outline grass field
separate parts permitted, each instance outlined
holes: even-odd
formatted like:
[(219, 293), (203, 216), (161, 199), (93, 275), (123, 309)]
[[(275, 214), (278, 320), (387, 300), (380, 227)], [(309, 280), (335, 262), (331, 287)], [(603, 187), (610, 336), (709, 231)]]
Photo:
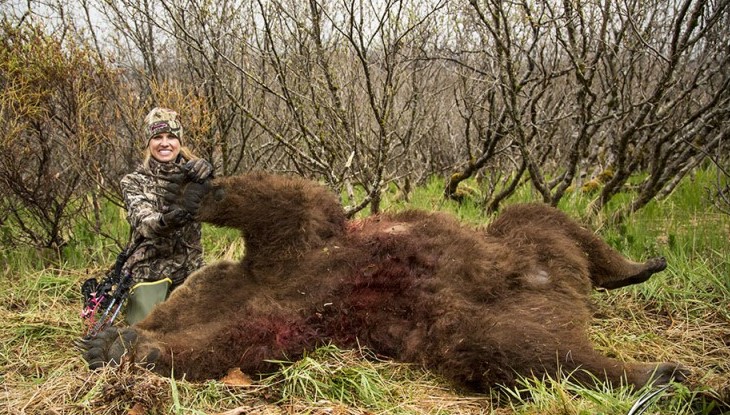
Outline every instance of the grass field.
[[(168, 414), (389, 414), (627, 414), (636, 400), (647, 391), (616, 389), (588, 390), (559, 379), (526, 379), (516, 388), (494, 390), (490, 395), (465, 395), (456, 393), (448, 384), (417, 367), (375, 359), (365, 350), (339, 350), (333, 346), (323, 347), (295, 363), (281, 363), (281, 371), (251, 382), (245, 375), (234, 373), (223, 381), (196, 383), (162, 378), (135, 367), (90, 372), (71, 344), (82, 333), (79, 284), (90, 276), (99, 274), (114, 261), (114, 245), (79, 230), (77, 239), (62, 262), (51, 260), (31, 249), (0, 252), (0, 384), (0, 413), (17, 414)], [(595, 318), (590, 331), (596, 347), (604, 353), (628, 361), (678, 361), (693, 371), (687, 383), (668, 388), (651, 401), (645, 414), (730, 414), (730, 217), (712, 209), (705, 191), (712, 176), (701, 172), (686, 181), (669, 199), (653, 203), (616, 229), (601, 224), (599, 217), (592, 226), (613, 246), (637, 260), (660, 255), (667, 257), (669, 268), (644, 284), (595, 294)], [(472, 198), (461, 205), (441, 200), (442, 182), (435, 180), (413, 193), (408, 204), (386, 195), (385, 209), (417, 208), (452, 212), (468, 224), (485, 224), (491, 219), (481, 214), (479, 185), (471, 182)], [(221, 258), (239, 258), (244, 246), (234, 231), (205, 227), (204, 242), (208, 263)], [(591, 196), (578, 194), (567, 197), (559, 206), (573, 217), (580, 218)], [(110, 208), (109, 221), (122, 235), (126, 230), (122, 212)], [(512, 202), (534, 200), (535, 196), (526, 189)], [(614, 208), (630, 200), (629, 193)]]

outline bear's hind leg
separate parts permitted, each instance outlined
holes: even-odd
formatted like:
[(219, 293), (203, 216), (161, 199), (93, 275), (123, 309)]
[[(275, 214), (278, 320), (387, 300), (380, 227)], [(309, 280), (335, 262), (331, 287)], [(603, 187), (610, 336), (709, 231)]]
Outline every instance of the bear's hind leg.
[[(490, 225), (487, 230), (487, 235), (502, 238), (508, 245), (524, 245), (526, 241), (545, 246), (552, 239), (555, 245), (572, 248), (577, 246), (588, 261), (590, 278), (594, 287), (613, 289), (644, 282), (654, 274), (666, 268), (666, 260), (662, 258), (655, 258), (643, 263), (631, 261), (609, 245), (601, 238), (561, 211), (541, 204), (528, 204), (509, 207), (496, 219)], [(562, 240), (570, 241), (570, 244), (558, 243)], [(558, 234), (565, 238), (556, 238)]]
[[(483, 322), (483, 329), (470, 328), (466, 344), (479, 344), (483, 346), (484, 359), (475, 361), (485, 366), (479, 370), (483, 374), (485, 386), (506, 380), (492, 375), (505, 372), (505, 367), (523, 376), (533, 375), (539, 378), (545, 375), (555, 378), (567, 378), (576, 383), (592, 388), (608, 383), (616, 387), (629, 384), (639, 388), (650, 382), (665, 384), (673, 380), (683, 381), (687, 375), (687, 371), (675, 363), (641, 363), (625, 362), (605, 356), (594, 349), (586, 330), (586, 323), (590, 318), (589, 308), (578, 298), (570, 296), (561, 297), (559, 290), (549, 293), (549, 300), (538, 293), (524, 291), (513, 295), (494, 306), (491, 312), (487, 312), (478, 320)], [(472, 360), (468, 366), (478, 367)]]
[(666, 259), (662, 257), (652, 258), (645, 262), (636, 262), (627, 258), (609, 245), (602, 239), (588, 230), (576, 225), (570, 226), (567, 222), (565, 228), (570, 237), (577, 241), (589, 261), (589, 270), (590, 278), (594, 286), (609, 289), (613, 289), (643, 282), (649, 279), (652, 275), (665, 269), (667, 265)]
[(661, 257), (657, 257), (649, 260), (643, 263), (635, 263), (628, 260), (629, 264), (625, 266), (624, 270), (629, 271), (624, 274), (614, 274), (612, 279), (604, 276), (597, 278), (593, 272), (591, 278), (597, 286), (608, 289), (613, 289), (640, 283), (649, 279), (652, 275), (665, 269), (667, 265), (665, 258)]
[(638, 389), (650, 383), (657, 385), (664, 385), (673, 381), (683, 382), (690, 373), (680, 365), (673, 363), (628, 363), (604, 356), (592, 349), (583, 349), (564, 350), (558, 358), (557, 363), (563, 376), (567, 376), (573, 381), (582, 385), (593, 387), (606, 381), (614, 387), (619, 387), (628, 384)]

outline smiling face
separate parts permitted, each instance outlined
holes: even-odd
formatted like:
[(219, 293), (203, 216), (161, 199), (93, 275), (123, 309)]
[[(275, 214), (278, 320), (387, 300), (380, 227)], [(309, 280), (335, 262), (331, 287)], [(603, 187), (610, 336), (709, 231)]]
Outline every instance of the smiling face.
[(168, 132), (163, 132), (152, 137), (149, 141), (148, 146), (152, 157), (156, 160), (162, 163), (175, 161), (180, 152), (180, 142), (177, 136)]

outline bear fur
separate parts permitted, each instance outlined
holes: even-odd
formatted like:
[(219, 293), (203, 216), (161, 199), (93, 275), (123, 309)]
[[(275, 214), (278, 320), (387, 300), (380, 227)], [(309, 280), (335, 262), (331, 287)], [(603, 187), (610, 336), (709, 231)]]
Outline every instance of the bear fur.
[(629, 363), (606, 357), (594, 350), (586, 333), (591, 316), (589, 297), (593, 288), (612, 289), (644, 281), (667, 266), (663, 257), (640, 263), (630, 261), (557, 209), (536, 203), (509, 207), (485, 229), (468, 227), (447, 214), (409, 211), (348, 221), (336, 196), (311, 180), (254, 172), (202, 184), (188, 183), (171, 187), (174, 202), (195, 212), (198, 221), (240, 229), (245, 242), (245, 255), (240, 262), (223, 261), (201, 268), (145, 319), (129, 328), (111, 328), (83, 342), (84, 356), (92, 368), (125, 360), (148, 364), (158, 373), (194, 380), (217, 379), (236, 367), (249, 374), (276, 371), (276, 360), (294, 360), (321, 345), (330, 343), (342, 348), (364, 347), (398, 361), (418, 364), (473, 391), (485, 391), (498, 384), (512, 385), (519, 376), (564, 376), (588, 385), (606, 381), (616, 386), (627, 383), (640, 388), (651, 380), (660, 383), (684, 379), (686, 371), (674, 363)]

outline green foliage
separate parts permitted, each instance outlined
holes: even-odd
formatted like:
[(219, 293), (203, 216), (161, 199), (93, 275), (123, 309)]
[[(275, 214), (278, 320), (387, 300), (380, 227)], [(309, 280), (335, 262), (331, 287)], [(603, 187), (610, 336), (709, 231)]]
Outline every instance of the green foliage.
[(231, 260), (238, 260), (243, 256), (244, 250), (244, 242), (238, 230), (217, 227), (207, 224), (203, 224), (203, 232), (202, 244), (206, 261), (211, 262), (222, 259)]
[[(282, 362), (282, 368), (276, 376), (265, 381), (271, 383), (280, 383), (281, 399), (285, 401), (295, 398), (302, 399), (314, 403), (324, 400), (340, 402), (354, 406), (364, 406), (371, 409), (393, 411), (403, 399), (398, 381), (394, 379), (395, 373), (387, 371), (387, 365), (378, 365), (376, 361), (360, 358), (354, 352), (344, 353), (335, 346), (330, 345), (321, 347), (294, 363)], [(374, 355), (368, 357), (374, 360)]]
[(608, 415), (626, 415), (638, 401), (655, 393), (657, 393), (638, 409), (644, 411), (638, 413), (684, 415), (711, 415), (718, 405), (697, 391), (693, 392), (678, 383), (662, 391), (650, 385), (637, 391), (627, 387), (613, 388), (607, 385), (594, 389), (577, 385), (566, 380), (523, 378), (516, 387), (502, 390), (510, 398), (509, 405), (517, 415), (591, 415), (595, 414)]
[(307, 354), (296, 362), (278, 362), (282, 368), (273, 375), (263, 379), (261, 383), (264, 387), (278, 391), (278, 404), (308, 408), (305, 413), (322, 413), (315, 408), (330, 408), (325, 413), (331, 413), (336, 408), (359, 408), (355, 413), (400, 414), (431, 413), (436, 414), (467, 413), (492, 413), (488, 408), (492, 399), (487, 396), (477, 396), (457, 397), (438, 379), (414, 365), (400, 364), (381, 359), (366, 350), (341, 350), (332, 345), (325, 345)]
[[(435, 211), (446, 212), (454, 215), (464, 222), (471, 224), (482, 224), (489, 220), (484, 215), (484, 210), (481, 204), (480, 196), (477, 186), (470, 187), (470, 196), (465, 198), (460, 202), (444, 199), (443, 192), (445, 184), (442, 177), (432, 176), (427, 182), (425, 186), (414, 189), (411, 193), (407, 202), (403, 200), (396, 200), (392, 197), (384, 197), (382, 205), (383, 211), (398, 211), (406, 209), (417, 209), (427, 211)], [(461, 184), (465, 186), (469, 184)]]
[(589, 389), (574, 384), (566, 380), (556, 380), (549, 378), (543, 380), (524, 378), (513, 388), (503, 390), (510, 398), (509, 404), (517, 414), (566, 414), (607, 414), (625, 414), (631, 404), (629, 403), (631, 396), (625, 389), (615, 390), (607, 386), (600, 390)]
[(82, 209), (82, 202), (87, 189), (81, 170), (99, 162), (88, 150), (88, 141), (101, 139), (92, 127), (101, 122), (108, 103), (102, 98), (106, 90), (102, 74), (104, 67), (90, 57), (85, 48), (71, 40), (58, 40), (46, 33), (42, 24), (28, 23), (14, 25), (4, 19), (0, 23), (0, 159), (0, 192), (3, 196), (0, 204), (4, 211), (1, 223), (13, 224), (0, 232), (4, 242), (56, 249), (58, 253), (70, 240), (69, 230)]

